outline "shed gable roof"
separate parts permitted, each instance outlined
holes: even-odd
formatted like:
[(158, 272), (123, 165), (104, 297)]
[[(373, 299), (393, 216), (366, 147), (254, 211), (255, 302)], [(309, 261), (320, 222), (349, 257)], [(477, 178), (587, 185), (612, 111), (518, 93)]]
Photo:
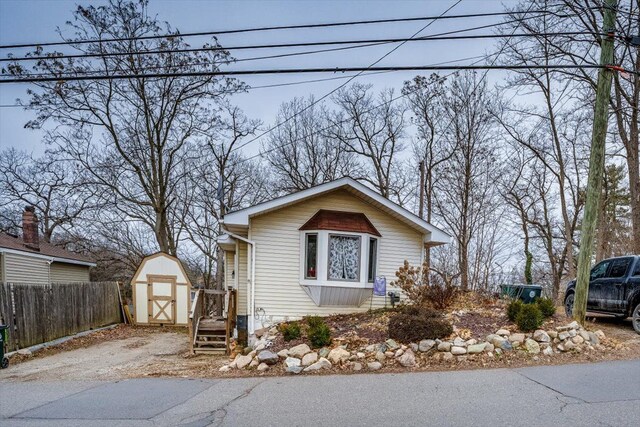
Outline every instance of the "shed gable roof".
[(250, 218), (286, 207), (303, 201), (307, 199), (331, 192), (339, 189), (343, 189), (384, 212), (424, 234), (425, 234), (425, 241), (436, 245), (450, 243), (451, 238), (449, 234), (427, 222), (404, 208), (390, 201), (371, 189), (351, 178), (347, 177), (309, 188), (243, 209), (228, 213), (223, 217), (223, 223), (229, 227), (237, 227), (241, 229), (248, 229)]
[(328, 230), (349, 232), (366, 233), (380, 237), (382, 236), (364, 213), (338, 211), (321, 209), (300, 228), (300, 230)]

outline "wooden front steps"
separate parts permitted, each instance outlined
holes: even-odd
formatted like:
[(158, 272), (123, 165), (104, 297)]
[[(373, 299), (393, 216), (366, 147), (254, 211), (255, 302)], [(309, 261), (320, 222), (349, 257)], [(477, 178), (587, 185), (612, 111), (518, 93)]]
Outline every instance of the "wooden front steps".
[[(223, 352), (229, 355), (230, 347), (230, 341), (235, 325), (236, 309), (236, 294), (235, 290), (222, 291), (200, 289), (196, 292), (189, 317), (190, 318), (189, 327), (190, 347), (191, 353), (204, 353)], [(205, 298), (212, 295), (225, 295), (225, 309), (222, 314), (227, 316), (217, 316), (205, 312)]]
[(221, 318), (200, 318), (199, 322), (197, 323), (193, 345), (193, 353), (226, 352), (228, 343), (227, 342), (227, 323), (225, 319)]

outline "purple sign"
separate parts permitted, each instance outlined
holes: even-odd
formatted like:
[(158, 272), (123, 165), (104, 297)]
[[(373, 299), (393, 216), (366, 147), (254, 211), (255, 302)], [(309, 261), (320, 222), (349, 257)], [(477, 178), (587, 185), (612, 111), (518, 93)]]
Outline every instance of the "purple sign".
[(386, 294), (386, 277), (382, 276), (377, 276), (374, 281), (373, 292), (374, 296), (385, 296)]

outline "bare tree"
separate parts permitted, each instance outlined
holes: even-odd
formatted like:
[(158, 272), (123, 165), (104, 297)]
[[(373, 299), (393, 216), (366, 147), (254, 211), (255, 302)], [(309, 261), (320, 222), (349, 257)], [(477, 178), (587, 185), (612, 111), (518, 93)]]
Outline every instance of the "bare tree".
[(389, 198), (393, 195), (397, 202), (403, 203), (403, 191), (406, 187), (406, 177), (403, 172), (398, 158), (404, 147), (403, 140), (405, 136), (405, 106), (394, 101), (393, 90), (385, 90), (376, 97), (372, 94), (370, 85), (355, 84), (337, 92), (333, 99), (339, 109), (331, 118), (332, 126), (330, 135), (341, 143), (342, 149), (357, 156), (362, 160), (365, 170), (360, 179), (370, 184), (384, 197)]
[(278, 193), (288, 193), (305, 189), (346, 176), (358, 177), (360, 168), (353, 153), (345, 151), (339, 142), (330, 136), (329, 127), (329, 113), (323, 105), (315, 105), (313, 96), (306, 100), (297, 98), (281, 105), (276, 121), (283, 124), (272, 132), (263, 148), (266, 160), (271, 167), (274, 174), (274, 190)]
[[(493, 249), (479, 241), (474, 244), (475, 240), (491, 221), (495, 221), (497, 193), (496, 181), (500, 173), (496, 145), (492, 134), (494, 122), (491, 112), (491, 96), (487, 89), (486, 82), (474, 73), (467, 72), (456, 76), (450, 82), (444, 102), (444, 120), (450, 124), (444, 137), (449, 140), (449, 144), (456, 147), (449, 159), (439, 170), (441, 176), (435, 188), (435, 204), (439, 217), (453, 233), (458, 254), (461, 287), (466, 290), (472, 288), (472, 249), (491, 252)], [(487, 240), (487, 245), (493, 244)]]
[[(72, 36), (60, 36), (73, 48), (83, 53), (99, 54), (97, 58), (58, 58), (55, 52), (45, 54), (49, 59), (37, 61), (32, 72), (45, 73), (60, 78), (55, 82), (37, 82), (35, 90), (30, 90), (29, 108), (37, 112), (37, 118), (27, 125), (36, 128), (50, 120), (59, 125), (49, 135), (49, 142), (57, 145), (58, 151), (90, 174), (89, 184), (109, 189), (111, 203), (125, 219), (134, 219), (153, 230), (158, 249), (176, 255), (182, 223), (171, 218), (188, 169), (188, 162), (198, 154), (194, 150), (194, 140), (207, 135), (216, 125), (217, 105), (226, 95), (242, 89), (242, 85), (231, 79), (212, 76), (148, 78), (139, 76), (150, 70), (159, 73), (217, 71), (219, 66), (232, 60), (215, 40), (204, 46), (213, 48), (202, 52), (178, 52), (188, 46), (179, 33), (167, 23), (162, 23), (148, 13), (146, 0), (135, 3), (119, 0), (112, 0), (103, 7), (78, 7), (69, 26)], [(100, 73), (133, 76), (123, 79), (67, 81), (65, 75)], [(15, 64), (8, 69), (15, 75), (24, 76), (31, 73)], [(113, 37), (121, 41), (105, 43), (99, 42), (78, 43)], [(144, 37), (172, 33), (173, 37), (144, 39)], [(140, 52), (160, 50), (171, 53), (144, 55)], [(39, 48), (34, 54), (44, 55)]]
[(39, 219), (41, 239), (46, 242), (51, 242), (56, 235), (60, 239), (64, 230), (68, 230), (93, 212), (100, 206), (99, 197), (89, 188), (85, 186), (81, 170), (77, 170), (72, 163), (57, 159), (47, 152), (42, 158), (35, 158), (14, 148), (0, 152), (0, 204), (6, 209), (0, 212), (3, 221), (9, 229), (17, 230), (21, 228), (21, 212), (25, 205), (34, 206)]

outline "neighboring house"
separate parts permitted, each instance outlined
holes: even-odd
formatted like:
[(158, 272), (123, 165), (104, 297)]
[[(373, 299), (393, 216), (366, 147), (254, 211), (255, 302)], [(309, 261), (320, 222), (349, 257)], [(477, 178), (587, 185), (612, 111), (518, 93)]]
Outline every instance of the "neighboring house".
[(51, 244), (39, 241), (38, 226), (38, 220), (32, 207), (27, 207), (23, 213), (23, 238), (0, 232), (0, 282), (38, 284), (85, 282), (90, 282), (89, 272), (91, 267), (96, 265), (92, 260), (86, 257), (66, 250)]
[(269, 323), (311, 315), (323, 315), (361, 311), (385, 306), (385, 296), (372, 296), (375, 277), (387, 279), (387, 292), (394, 291), (389, 285), (404, 260), (419, 267), (423, 260), (425, 246), (436, 246), (451, 242), (451, 236), (351, 178), (343, 178), (224, 215), (223, 226), (226, 233), (218, 241), (225, 253), (225, 280), (228, 287), (235, 287), (238, 291), (238, 328), (247, 327), (249, 336), (265, 322)]

